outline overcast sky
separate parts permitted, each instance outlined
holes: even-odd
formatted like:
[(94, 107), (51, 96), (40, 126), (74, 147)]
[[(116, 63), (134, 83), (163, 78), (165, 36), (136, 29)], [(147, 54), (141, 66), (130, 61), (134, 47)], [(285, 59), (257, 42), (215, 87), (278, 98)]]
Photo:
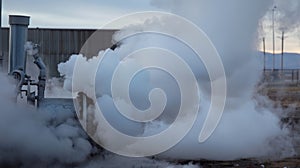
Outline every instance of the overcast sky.
[[(112, 20), (124, 15), (135, 12), (154, 10), (161, 10), (150, 5), (150, 0), (3, 0), (3, 15), (2, 26), (8, 26), (8, 15), (13, 14), (21, 14), (31, 16), (31, 20), (30, 27), (65, 28), (99, 28)], [(296, 32), (289, 34), (289, 38), (286, 39), (286, 51), (291, 52), (296, 52), (300, 53), (300, 41)], [(267, 47), (268, 51), (271, 51), (272, 46), (271, 33), (266, 33), (267, 40)], [(279, 53), (281, 48), (280, 40), (276, 38), (277, 41), (276, 48)]]
[(3, 0), (3, 20), (2, 22), (3, 26), (8, 26), (8, 15), (13, 14), (20, 14), (27, 15), (31, 16), (31, 27), (44, 27), (67, 28), (98, 28), (109, 21), (116, 18), (129, 13), (148, 10), (159, 10), (156, 8), (151, 6), (149, 0)]

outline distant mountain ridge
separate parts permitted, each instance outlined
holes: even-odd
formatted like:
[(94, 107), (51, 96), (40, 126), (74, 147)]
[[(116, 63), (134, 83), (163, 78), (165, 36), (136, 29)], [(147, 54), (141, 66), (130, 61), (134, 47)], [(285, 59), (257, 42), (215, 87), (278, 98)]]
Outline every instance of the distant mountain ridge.
[[(300, 54), (298, 53), (284, 53), (283, 58), (283, 68), (286, 69), (300, 69)], [(273, 54), (271, 53), (266, 53), (266, 68), (268, 69), (272, 69), (273, 67), (273, 58), (272, 60)], [(281, 54), (275, 54), (275, 69), (280, 69), (281, 67)], [(261, 59), (260, 59), (263, 63), (263, 52), (259, 52), (260, 56), (261, 54)]]

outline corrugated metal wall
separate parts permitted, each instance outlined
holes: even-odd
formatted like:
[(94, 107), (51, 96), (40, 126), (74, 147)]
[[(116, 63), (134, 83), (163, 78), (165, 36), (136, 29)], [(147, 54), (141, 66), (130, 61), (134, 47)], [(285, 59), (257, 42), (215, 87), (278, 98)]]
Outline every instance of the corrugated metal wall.
[[(40, 54), (44, 61), (47, 67), (48, 72), (48, 77), (56, 77), (60, 75), (57, 71), (57, 64), (66, 61), (73, 54), (79, 54), (81, 48), (89, 37), (97, 30), (87, 29), (48, 29), (30, 28), (28, 32), (28, 40), (41, 45)], [(7, 72), (8, 59), (9, 41), (9, 28), (2, 28), (2, 53), (0, 59), (4, 72)], [(109, 48), (112, 44), (112, 37), (113, 33), (118, 30), (100, 30), (101, 40), (98, 45), (99, 45), (99, 49), (104, 49)]]

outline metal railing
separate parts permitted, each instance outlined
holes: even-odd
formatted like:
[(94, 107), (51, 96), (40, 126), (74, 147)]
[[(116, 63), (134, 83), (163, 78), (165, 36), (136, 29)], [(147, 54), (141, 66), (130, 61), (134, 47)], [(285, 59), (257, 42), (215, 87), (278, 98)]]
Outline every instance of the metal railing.
[(300, 84), (300, 69), (265, 69), (264, 72), (264, 81), (270, 83), (276, 83), (293, 84)]
[(4, 56), (0, 55), (0, 71), (4, 70), (3, 69), (3, 57)]

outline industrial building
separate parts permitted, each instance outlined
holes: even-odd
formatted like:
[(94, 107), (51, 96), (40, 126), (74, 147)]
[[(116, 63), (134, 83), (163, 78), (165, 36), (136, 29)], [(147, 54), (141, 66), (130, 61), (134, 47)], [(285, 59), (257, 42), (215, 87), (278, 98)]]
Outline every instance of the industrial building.
[[(81, 48), (89, 37), (97, 30), (93, 29), (60, 29), (38, 28), (28, 28), (28, 39), (26, 40), (40, 45), (39, 53), (41, 57), (45, 63), (47, 68), (47, 78), (57, 77), (60, 75), (57, 71), (57, 64), (66, 61), (73, 54), (79, 54)], [(3, 72), (7, 72), (9, 56), (9, 39), (10, 33), (9, 28), (2, 28), (2, 35), (1, 48), (0, 63)], [(99, 30), (98, 32), (101, 36), (102, 41), (98, 44), (100, 49), (104, 49), (109, 48), (112, 44), (112, 35), (118, 30)]]

